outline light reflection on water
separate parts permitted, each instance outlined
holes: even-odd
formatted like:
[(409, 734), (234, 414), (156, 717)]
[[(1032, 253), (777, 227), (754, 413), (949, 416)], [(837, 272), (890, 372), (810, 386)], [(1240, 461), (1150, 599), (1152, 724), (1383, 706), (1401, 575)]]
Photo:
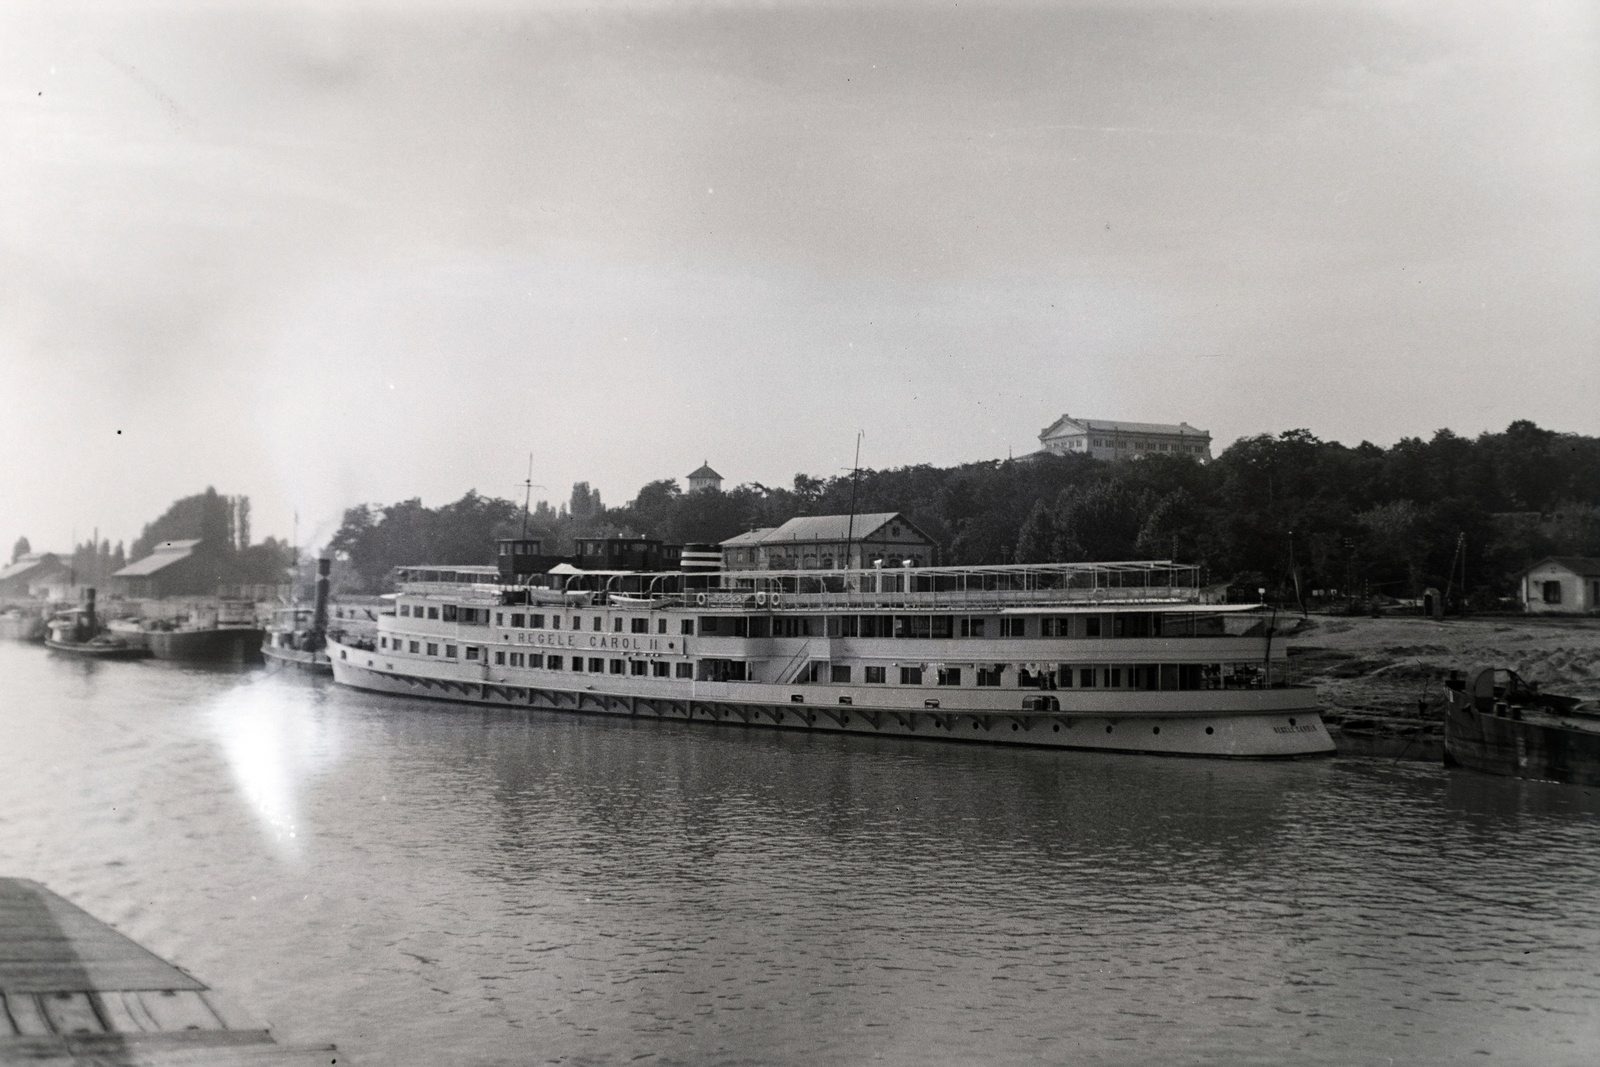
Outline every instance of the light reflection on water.
[(300, 858), (301, 794), (313, 777), (334, 767), (338, 762), (337, 732), (313, 715), (309, 705), (276, 686), (244, 683), (225, 689), (213, 703), (206, 718), (231, 771), (240, 796), (250, 805), (269, 844), (284, 859)]
[(1600, 1041), (1600, 801), (1574, 790), (1388, 762), (1235, 763), (1089, 755), (488, 711), (360, 694), (296, 677), (175, 670), (157, 663), (65, 667), (34, 648), (0, 644), (0, 719), (18, 770), (0, 780), (0, 848), (10, 872), (39, 878), (270, 1017), (290, 1040), (336, 1040), (353, 1063), (651, 1063), (1348, 1062), (1588, 1062)]

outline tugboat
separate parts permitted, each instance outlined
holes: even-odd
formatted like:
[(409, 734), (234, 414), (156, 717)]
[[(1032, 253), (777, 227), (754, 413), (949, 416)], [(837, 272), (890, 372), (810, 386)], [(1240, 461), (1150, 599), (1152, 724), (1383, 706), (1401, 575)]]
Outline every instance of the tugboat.
[(1580, 698), (1544, 693), (1509, 669), (1481, 668), (1469, 684), (1455, 671), (1446, 682), (1444, 761), (1447, 766), (1462, 766), (1497, 775), (1587, 786), (1600, 786), (1600, 706)]
[(332, 666), (325, 648), (328, 616), (327, 607), (330, 580), (331, 560), (327, 558), (319, 559), (314, 606), (310, 609), (297, 605), (275, 610), (261, 647), (262, 655), (270, 662), (318, 674), (332, 675)]
[(133, 644), (121, 637), (106, 631), (100, 626), (95, 609), (95, 590), (90, 588), (86, 590), (86, 598), (84, 607), (59, 614), (49, 622), (45, 645), (52, 650), (82, 657), (104, 659), (143, 657), (148, 654), (148, 649)]

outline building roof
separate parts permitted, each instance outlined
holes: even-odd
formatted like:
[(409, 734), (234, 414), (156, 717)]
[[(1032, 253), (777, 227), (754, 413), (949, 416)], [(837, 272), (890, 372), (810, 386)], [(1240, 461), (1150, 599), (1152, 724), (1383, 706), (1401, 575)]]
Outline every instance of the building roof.
[(707, 462), (698, 469), (687, 475), (687, 479), (711, 479), (722, 480), (722, 476), (712, 469)]
[(42, 566), (54, 563), (61, 566), (59, 558), (53, 553), (29, 553), (21, 556), (14, 562), (0, 570), (0, 581), (26, 576)]
[(192, 555), (194, 548), (201, 543), (201, 539), (187, 539), (162, 542), (153, 549), (151, 554), (126, 566), (114, 573), (111, 577), (141, 577), (156, 573)]
[(1585, 577), (1600, 577), (1600, 558), (1586, 557), (1561, 557), (1549, 556), (1524, 570), (1524, 574), (1549, 564), (1553, 563), (1566, 569), (1577, 575)]
[(853, 516), (845, 515), (804, 516), (791, 519), (776, 528), (752, 531), (721, 543), (723, 548), (759, 544), (844, 541), (848, 539), (859, 541), (868, 539), (892, 521), (900, 521), (931, 543), (931, 539), (899, 512), (882, 513), (859, 513)]
[(720, 543), (719, 547), (737, 547), (748, 545), (758, 544), (769, 534), (773, 532), (775, 528), (759, 528), (735, 536)]
[(1065, 414), (1040, 433), (1040, 440), (1055, 436), (1094, 432), (1159, 435), (1210, 437), (1209, 432), (1194, 427), (1186, 423), (1167, 424), (1074, 418)]

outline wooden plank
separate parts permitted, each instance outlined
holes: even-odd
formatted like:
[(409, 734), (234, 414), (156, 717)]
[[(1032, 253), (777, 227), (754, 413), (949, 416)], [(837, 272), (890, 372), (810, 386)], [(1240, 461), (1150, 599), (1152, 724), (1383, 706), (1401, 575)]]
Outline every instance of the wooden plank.
[(119, 991), (104, 991), (99, 994), (102, 1016), (112, 1032), (123, 1034), (139, 1033), (156, 1027), (153, 1019), (141, 1018), (143, 1010), (140, 1005), (137, 1012), (126, 1002), (126, 994)]
[(105, 1029), (87, 992), (53, 992), (37, 997), (56, 1034), (84, 1034), (103, 1033)]
[(164, 990), (158, 992), (150, 991), (127, 994), (137, 998), (162, 1031), (195, 1030), (223, 1030), (223, 1024), (198, 992), (187, 990)]
[(25, 879), (0, 878), (0, 991), (35, 992), (78, 992), (100, 989), (204, 989), (199, 982), (39, 884)]
[(6, 1007), (16, 1031), (24, 1037), (50, 1035), (52, 1032), (48, 1022), (35, 998), (27, 994), (14, 994), (6, 993), (5, 998)]

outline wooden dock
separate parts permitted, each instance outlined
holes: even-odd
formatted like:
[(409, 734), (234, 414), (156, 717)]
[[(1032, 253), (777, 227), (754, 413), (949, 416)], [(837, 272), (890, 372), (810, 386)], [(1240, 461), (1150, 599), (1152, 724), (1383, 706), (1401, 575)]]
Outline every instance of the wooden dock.
[(236, 1067), (324, 1067), (339, 1063), (334, 1047), (288, 1048), (275, 1042), (265, 1025), (249, 1017), (214, 991), (39, 884), (25, 879), (0, 878), (0, 1065), (25, 1064), (35, 1067)]

